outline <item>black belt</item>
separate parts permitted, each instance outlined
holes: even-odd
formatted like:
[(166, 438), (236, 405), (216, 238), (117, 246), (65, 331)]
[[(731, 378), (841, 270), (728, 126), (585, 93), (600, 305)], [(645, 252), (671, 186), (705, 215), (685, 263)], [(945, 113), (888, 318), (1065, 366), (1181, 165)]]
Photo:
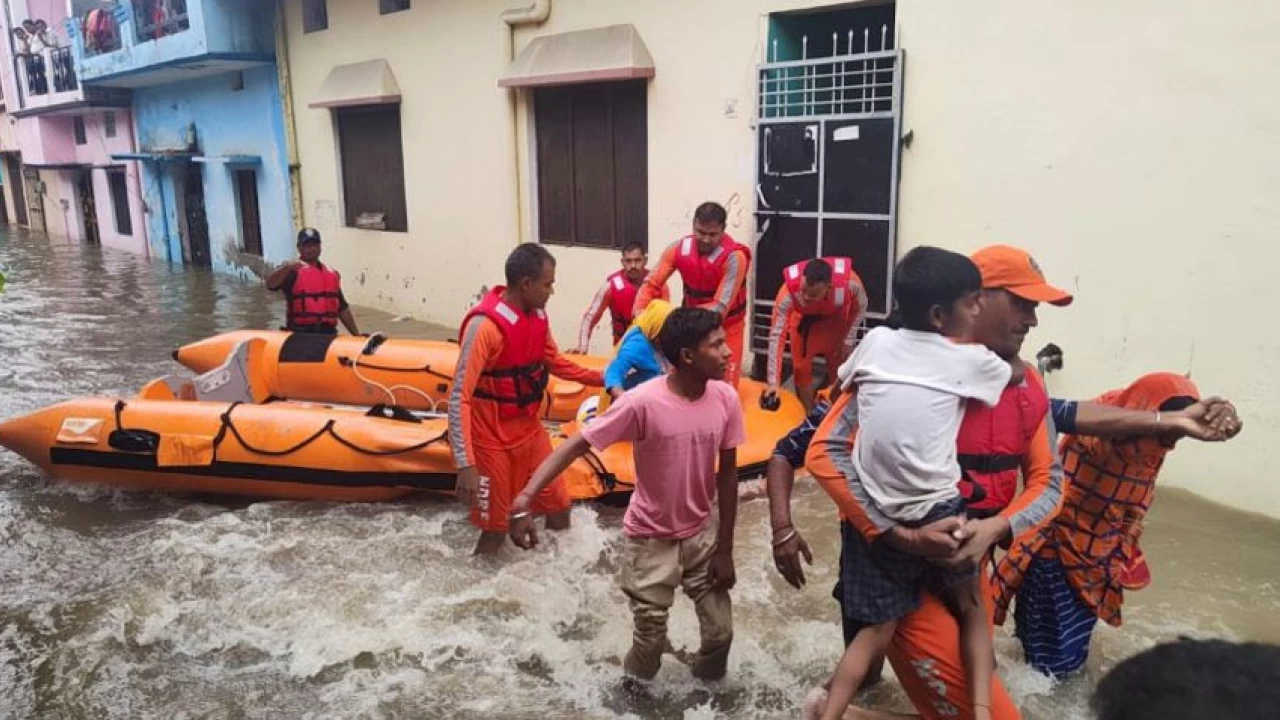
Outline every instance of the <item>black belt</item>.
[(994, 454), (962, 454), (957, 454), (957, 460), (962, 470), (986, 474), (1010, 471), (1021, 467), (1022, 459), (1020, 455)]

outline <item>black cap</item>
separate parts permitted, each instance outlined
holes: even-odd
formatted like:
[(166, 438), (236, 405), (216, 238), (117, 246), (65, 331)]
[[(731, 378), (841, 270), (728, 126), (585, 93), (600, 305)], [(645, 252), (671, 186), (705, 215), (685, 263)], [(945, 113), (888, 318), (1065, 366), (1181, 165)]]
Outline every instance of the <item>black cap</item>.
[(314, 242), (321, 242), (321, 235), (315, 228), (303, 228), (298, 234), (297, 239), (298, 244)]

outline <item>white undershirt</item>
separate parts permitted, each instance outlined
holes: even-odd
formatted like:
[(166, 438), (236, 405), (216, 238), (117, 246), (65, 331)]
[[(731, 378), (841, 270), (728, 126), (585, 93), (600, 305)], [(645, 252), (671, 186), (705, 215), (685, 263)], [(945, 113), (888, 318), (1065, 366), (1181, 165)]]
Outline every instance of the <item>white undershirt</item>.
[(902, 522), (922, 519), (936, 503), (956, 497), (960, 471), (956, 457), (956, 440), (968, 398), (977, 399), (989, 406), (996, 405), (1011, 376), (1011, 366), (984, 346), (976, 344), (959, 344), (938, 333), (878, 328), (871, 330), (839, 371), (839, 378), (846, 388), (856, 383), (859, 426), (852, 459), (860, 481), (883, 515)]

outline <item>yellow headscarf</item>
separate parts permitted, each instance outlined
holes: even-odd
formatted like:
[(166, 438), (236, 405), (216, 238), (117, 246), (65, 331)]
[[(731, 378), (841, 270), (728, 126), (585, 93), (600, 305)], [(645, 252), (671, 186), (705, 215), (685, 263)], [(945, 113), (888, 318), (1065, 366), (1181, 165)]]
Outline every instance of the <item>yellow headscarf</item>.
[[(658, 336), (667, 318), (675, 308), (671, 303), (660, 299), (654, 299), (646, 307), (633, 321), (631, 328), (639, 328), (640, 332), (656, 346)], [(599, 394), (599, 401), (598, 412), (603, 413), (611, 405), (611, 398), (606, 390), (602, 389)], [(621, 339), (614, 349), (614, 358), (618, 348), (621, 344)]]
[(649, 303), (645, 309), (633, 320), (632, 327), (638, 327), (649, 340), (655, 342), (667, 318), (675, 308), (670, 303), (660, 299), (655, 299)]

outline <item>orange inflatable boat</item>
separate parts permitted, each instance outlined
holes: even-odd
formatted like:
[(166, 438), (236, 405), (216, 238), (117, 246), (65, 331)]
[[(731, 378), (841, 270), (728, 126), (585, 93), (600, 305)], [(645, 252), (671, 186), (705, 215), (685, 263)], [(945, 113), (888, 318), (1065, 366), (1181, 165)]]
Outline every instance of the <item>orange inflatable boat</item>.
[[(387, 339), (378, 333), (370, 337), (325, 335), (276, 331), (241, 330), (220, 334), (174, 350), (173, 358), (195, 373), (205, 373), (223, 364), (234, 348), (245, 340), (263, 340), (261, 367), (255, 368), (272, 398), (369, 406), (379, 403), (393, 404), (414, 410), (441, 411), (445, 410), (459, 351), (457, 343), (425, 340)], [(581, 404), (600, 390), (552, 377), (541, 412), (544, 420), (562, 422), (572, 420)], [(574, 360), (587, 368), (604, 370), (608, 359), (591, 356), (574, 356)]]
[[(447, 438), (447, 420), (443, 415), (381, 404), (362, 408), (272, 399), (268, 379), (254, 374), (271, 348), (262, 338), (253, 338), (234, 347), (221, 365), (194, 379), (164, 377), (147, 384), (134, 399), (90, 398), (70, 400), (0, 424), (0, 445), (15, 451), (56, 479), (155, 491), (211, 493), (298, 500), (343, 501), (383, 501), (422, 491), (453, 493), (455, 473)], [(739, 478), (759, 476), (777, 440), (802, 420), (803, 411), (795, 397), (787, 393), (778, 412), (760, 411), (758, 401), (763, 385), (743, 380), (748, 442), (739, 451)], [(634, 468), (630, 445), (619, 444), (576, 461), (564, 475), (573, 500), (626, 500), (634, 483)], [(555, 444), (577, 428), (573, 423), (550, 426)]]

